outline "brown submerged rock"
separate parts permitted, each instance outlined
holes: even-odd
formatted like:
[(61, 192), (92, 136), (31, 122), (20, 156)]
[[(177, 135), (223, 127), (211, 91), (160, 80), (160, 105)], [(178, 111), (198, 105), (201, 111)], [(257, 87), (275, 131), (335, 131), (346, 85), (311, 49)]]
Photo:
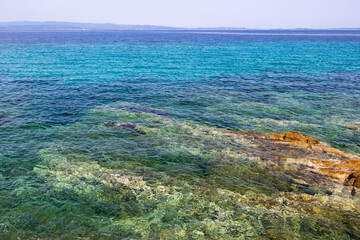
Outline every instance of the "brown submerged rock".
[(283, 133), (275, 134), (267, 136), (269, 139), (273, 140), (291, 142), (296, 142), (302, 144), (319, 144), (320, 142), (320, 141), (314, 138), (307, 136), (302, 135), (301, 133), (295, 132), (287, 132)]
[(326, 178), (341, 182), (346, 182), (349, 184), (360, 188), (360, 158), (357, 156), (343, 152), (330, 146), (329, 145), (309, 136), (305, 136), (297, 132), (286, 132), (284, 133), (274, 134), (266, 136), (254, 136), (253, 141), (256, 142), (257, 147), (254, 155), (260, 157), (262, 160), (267, 161), (301, 166), (301, 168), (304, 172), (315, 173), (321, 176), (321, 178)]
[(348, 176), (347, 181), (350, 184), (356, 187), (360, 188), (360, 171), (357, 171), (353, 173)]

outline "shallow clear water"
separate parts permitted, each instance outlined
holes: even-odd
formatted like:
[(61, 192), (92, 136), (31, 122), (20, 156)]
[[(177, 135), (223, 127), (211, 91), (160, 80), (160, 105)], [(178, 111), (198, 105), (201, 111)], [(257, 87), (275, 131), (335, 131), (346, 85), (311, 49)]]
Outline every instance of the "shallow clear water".
[[(145, 32), (17, 33), (0, 33), (0, 236), (5, 239), (20, 238), (69, 239), (90, 237), (95, 239), (134, 238), (223, 239), (252, 238), (256, 239), (281, 238), (356, 238), (360, 237), (359, 215), (343, 206), (360, 206), (358, 200), (334, 196), (330, 198), (323, 188), (302, 189), (296, 179), (278, 171), (270, 172), (267, 165), (248, 155), (235, 156), (224, 153), (224, 149), (246, 146), (227, 138), (227, 130), (255, 130), (265, 133), (289, 131), (297, 131), (316, 138), (344, 151), (360, 156), (360, 31), (292, 31), (195, 32)], [(317, 210), (307, 211), (301, 204), (285, 207), (276, 202), (291, 198), (288, 194), (296, 196), (310, 195), (316, 198), (310, 207)], [(112, 122), (137, 124), (140, 130), (121, 127), (107, 127), (103, 124)]]

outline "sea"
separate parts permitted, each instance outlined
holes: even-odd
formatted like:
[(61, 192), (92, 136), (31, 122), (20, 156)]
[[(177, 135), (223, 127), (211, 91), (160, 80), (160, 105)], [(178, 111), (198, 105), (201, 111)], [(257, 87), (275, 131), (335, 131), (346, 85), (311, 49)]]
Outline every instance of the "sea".
[[(360, 30), (247, 30), (237, 31), (205, 30), (178, 31), (31, 32), (0, 32), (0, 239), (360, 239), (360, 213), (349, 209), (360, 205), (359, 199), (333, 194), (280, 172), (267, 170), (268, 166), (256, 158), (239, 154), (232, 155), (225, 152), (236, 143), (227, 139), (229, 132), (249, 130), (261, 134), (295, 131), (315, 138), (347, 153), (360, 156)], [(305, 195), (314, 200), (304, 201)], [(235, 142), (243, 147), (247, 143)]]

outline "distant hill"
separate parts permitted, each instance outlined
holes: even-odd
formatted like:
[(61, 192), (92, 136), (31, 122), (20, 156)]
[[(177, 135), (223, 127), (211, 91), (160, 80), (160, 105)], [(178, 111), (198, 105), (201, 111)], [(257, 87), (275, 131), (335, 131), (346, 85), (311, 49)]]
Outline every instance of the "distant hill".
[(63, 22), (54, 22), (56, 21), (42, 22), (21, 21), (19, 22), (4, 22), (0, 23), (0, 31), (101, 31), (99, 30), (106, 31), (129, 30), (181, 30), (185, 28), (179, 28), (162, 26), (142, 25), (122, 25), (107, 23), (102, 24), (94, 23), (85, 23)]
[(242, 30), (251, 31), (255, 30), (270, 31), (274, 30), (281, 31), (289, 31), (287, 30), (296, 31), (319, 30), (360, 30), (359, 28), (347, 28), (325, 29), (310, 29), (306, 28), (286, 29), (251, 29), (236, 27), (213, 27), (191, 28), (183, 28), (163, 26), (145, 25), (125, 25), (106, 23), (86, 23), (66, 22), (48, 21), (44, 22), (28, 21), (18, 21), (16, 22), (0, 22), (0, 32), (6, 32), (4, 31), (15, 32), (32, 32), (30, 31), (39, 32), (64, 31), (111, 31), (134, 30), (194, 30), (205, 31), (212, 30), (221, 31)]

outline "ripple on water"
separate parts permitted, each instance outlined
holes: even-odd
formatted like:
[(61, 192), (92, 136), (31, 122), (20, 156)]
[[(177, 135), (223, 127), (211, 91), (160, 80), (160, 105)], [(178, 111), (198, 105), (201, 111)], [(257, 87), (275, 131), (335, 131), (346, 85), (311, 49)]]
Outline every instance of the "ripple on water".
[[(272, 164), (255, 157), (256, 144), (242, 134), (227, 130), (252, 130), (251, 136), (262, 133), (297, 131), (320, 140), (349, 153), (360, 155), (360, 136), (357, 127), (360, 118), (358, 72), (359, 46), (357, 37), (344, 34), (340, 36), (205, 34), (124, 31), (103, 33), (0, 33), (0, 239), (54, 239), (175, 238), (213, 239), (265, 238), (305, 239), (322, 238), (359, 238), (359, 194), (351, 195), (351, 188), (326, 181), (296, 164)], [(121, 103), (110, 104), (117, 101), (134, 102), (142, 104)]]
[[(300, 178), (287, 172), (297, 171), (295, 166), (275, 166), (262, 161), (253, 155), (252, 150), (258, 148), (250, 140), (235, 132), (219, 128), (205, 126), (189, 121), (179, 121), (163, 114), (157, 114), (159, 110), (128, 103), (118, 103), (117, 106), (111, 105), (94, 108), (89, 116), (81, 122), (58, 128), (56, 138), (38, 153), (44, 161), (33, 169), (48, 186), (47, 202), (63, 207), (64, 214), (58, 213), (47, 204), (34, 213), (29, 212), (25, 221), (45, 221), (56, 227), (59, 214), (65, 219), (71, 208), (81, 207), (70, 218), (85, 221), (88, 231), (108, 237), (113, 236), (133, 238), (216, 238), (237, 239), (241, 237), (258, 238), (275, 238), (279, 236), (289, 239), (295, 236), (302, 239), (322, 237), (337, 238), (348, 236), (359, 236), (359, 197), (351, 197), (349, 187), (345, 188), (338, 185), (326, 185), (304, 177)], [(68, 228), (73, 231), (73, 236), (79, 236), (77, 224), (69, 223)], [(27, 191), (35, 191), (31, 187), (17, 190), (19, 196), (26, 196)], [(50, 231), (45, 227), (36, 227), (37, 234)], [(121, 127), (123, 123), (132, 124), (130, 129)], [(136, 134), (135, 130), (141, 131), (145, 134)], [(5, 227), (11, 227), (11, 220)], [(24, 229), (32, 229), (29, 225)], [(65, 234), (59, 231), (55, 234)], [(349, 191), (345, 195), (342, 191)]]

